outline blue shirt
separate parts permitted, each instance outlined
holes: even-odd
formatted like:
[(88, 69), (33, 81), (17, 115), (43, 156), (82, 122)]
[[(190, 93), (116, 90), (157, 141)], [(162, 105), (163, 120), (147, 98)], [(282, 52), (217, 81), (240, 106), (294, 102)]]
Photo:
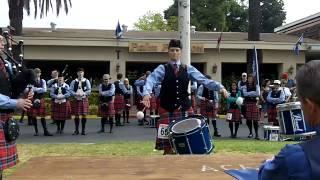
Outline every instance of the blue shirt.
[[(269, 160), (264, 163), (260, 168), (259, 173), (259, 180), (284, 180), (288, 179), (293, 180), (308, 180), (312, 179), (311, 174), (311, 169), (309, 161), (304, 152), (302, 147), (298, 144), (290, 144), (292, 145), (287, 145), (275, 156), (273, 160)], [(320, 135), (320, 128), (317, 128), (317, 135)], [(314, 147), (319, 149), (320, 147)]]
[(99, 85), (99, 95), (104, 96), (113, 96), (115, 92), (115, 86), (112, 82), (111, 87), (109, 90), (103, 91), (102, 88), (102, 84)]
[[(80, 81), (82, 82), (85, 81), (86, 85), (86, 89), (83, 90), (86, 96), (89, 96), (91, 93), (91, 85), (88, 79), (84, 78)], [(76, 81), (79, 81), (76, 79), (74, 80), (70, 83), (70, 92), (73, 97), (74, 95), (75, 97), (76, 93), (74, 90), (74, 86)]]
[(2, 94), (0, 94), (0, 109), (12, 109), (16, 108), (17, 102), (17, 100), (16, 99), (12, 99), (9, 97)]
[(270, 91), (268, 94), (267, 98), (267, 102), (271, 104), (277, 104), (285, 102), (285, 96), (284, 91), (283, 91), (279, 89), (280, 93), (280, 97), (278, 98), (273, 98), (271, 95), (273, 91)]
[[(219, 91), (225, 87), (220, 83), (216, 81), (209, 79), (207, 79), (204, 75), (191, 65), (187, 65), (187, 70), (188, 76), (191, 81), (197, 81), (197, 83), (205, 85), (209, 90)], [(149, 95), (152, 93), (153, 87), (157, 84), (161, 83), (163, 81), (165, 74), (165, 66), (163, 65), (159, 65), (147, 78), (144, 87), (143, 95)], [(170, 63), (176, 63), (178, 67), (179, 68), (181, 64), (180, 60), (176, 62), (170, 61)]]
[[(200, 85), (197, 91), (197, 98), (203, 100), (204, 100), (205, 97), (203, 97), (203, 93), (204, 87), (203, 85)], [(212, 93), (211, 96), (212, 97), (214, 98), (210, 100), (215, 100), (213, 101), (218, 102), (219, 100), (219, 93), (218, 95), (217, 91), (209, 91), (209, 93)]]
[(50, 89), (50, 96), (55, 99), (58, 97), (55, 93), (56, 89), (59, 89), (57, 88), (62, 87), (66, 89), (66, 93), (62, 96), (62, 98), (66, 98), (70, 97), (70, 89), (69, 85), (65, 83), (61, 85), (60, 85), (57, 83), (56, 83), (52, 85)]

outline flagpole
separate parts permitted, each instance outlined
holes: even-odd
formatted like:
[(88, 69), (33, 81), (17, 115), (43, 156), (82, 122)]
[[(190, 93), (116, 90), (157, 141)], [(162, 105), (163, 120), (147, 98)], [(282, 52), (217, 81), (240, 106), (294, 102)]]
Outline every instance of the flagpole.
[(191, 63), (191, 57), (190, 38), (190, 0), (179, 0), (178, 4), (178, 8), (179, 26), (179, 36), (183, 46), (182, 51), (181, 57), (181, 61), (183, 64), (190, 65)]

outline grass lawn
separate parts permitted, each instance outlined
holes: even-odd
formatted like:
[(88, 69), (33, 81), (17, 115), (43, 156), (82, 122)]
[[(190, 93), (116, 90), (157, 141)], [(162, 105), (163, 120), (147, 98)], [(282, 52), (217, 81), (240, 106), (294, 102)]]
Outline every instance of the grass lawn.
[[(18, 144), (18, 150), (20, 162), (18, 165), (11, 169), (5, 170), (5, 176), (9, 175), (24, 164), (31, 158), (35, 157), (48, 156), (151, 156), (162, 155), (162, 151), (153, 151), (154, 145), (154, 141), (116, 141), (107, 143), (87, 144), (22, 144)], [(224, 153), (228, 152), (237, 153), (263, 153), (274, 154), (278, 152), (286, 144), (289, 142), (276, 142), (249, 140), (215, 140), (214, 143), (215, 146), (214, 153), (211, 154), (222, 152)]]

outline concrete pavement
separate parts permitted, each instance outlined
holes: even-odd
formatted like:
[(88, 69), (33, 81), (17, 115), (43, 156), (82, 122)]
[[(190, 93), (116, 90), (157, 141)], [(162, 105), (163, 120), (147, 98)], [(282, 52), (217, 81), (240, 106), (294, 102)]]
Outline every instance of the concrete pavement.
[[(100, 119), (90, 119), (87, 121), (86, 136), (80, 135), (74, 136), (72, 134), (74, 130), (74, 124), (73, 120), (67, 120), (65, 127), (64, 134), (55, 134), (56, 130), (56, 125), (50, 124), (51, 120), (47, 120), (47, 124), (49, 131), (55, 136), (49, 137), (43, 136), (42, 127), (39, 120), (38, 122), (39, 136), (33, 136), (34, 132), (33, 126), (23, 125), (20, 126), (21, 131), (21, 135), (17, 142), (20, 143), (106, 143), (112, 141), (139, 141), (154, 140), (156, 135), (156, 128), (150, 128), (142, 126), (138, 126), (138, 122), (134, 118), (130, 118), (130, 123), (123, 126), (114, 126), (113, 133), (103, 133), (99, 134), (97, 133), (100, 128)], [(225, 120), (218, 120), (217, 123), (219, 131), (222, 137), (218, 139), (229, 139), (230, 133), (229, 129), (228, 124)], [(248, 134), (248, 129), (245, 122), (239, 127), (238, 135), (239, 139), (247, 139)], [(261, 139), (263, 137), (263, 131), (260, 126), (259, 134)], [(213, 133), (213, 129), (210, 121), (210, 126), (211, 134)], [(106, 124), (106, 131), (109, 132), (109, 126), (110, 125)]]

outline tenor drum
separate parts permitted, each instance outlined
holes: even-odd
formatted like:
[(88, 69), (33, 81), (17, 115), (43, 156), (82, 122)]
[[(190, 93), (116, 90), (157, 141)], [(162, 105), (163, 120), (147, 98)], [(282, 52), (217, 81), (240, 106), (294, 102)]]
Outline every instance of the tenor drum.
[(173, 149), (174, 149), (177, 154), (210, 154), (214, 147), (208, 126), (203, 116), (189, 116), (188, 118), (174, 123), (170, 125), (169, 130), (169, 139)]
[(277, 105), (277, 108), (276, 106), (279, 121), (280, 129), (281, 134), (290, 135), (296, 135), (311, 132), (311, 130), (305, 122), (303, 112), (301, 108), (301, 103), (299, 102), (289, 102), (291, 103), (286, 103)]

